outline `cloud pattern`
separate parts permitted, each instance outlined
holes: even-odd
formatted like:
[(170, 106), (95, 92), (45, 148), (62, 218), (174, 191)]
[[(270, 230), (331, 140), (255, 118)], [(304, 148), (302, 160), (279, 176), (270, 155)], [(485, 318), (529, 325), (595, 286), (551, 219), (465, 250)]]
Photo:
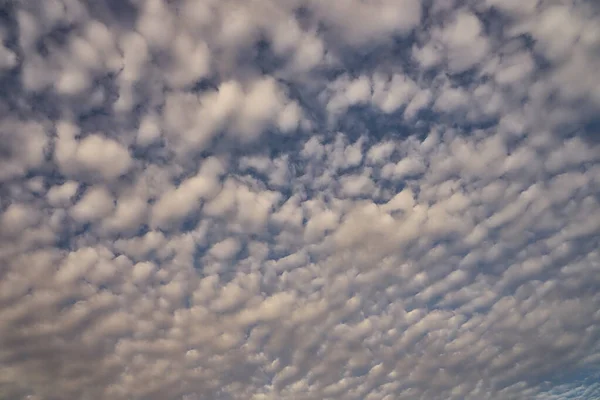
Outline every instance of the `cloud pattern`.
[(600, 174), (600, 9), (593, 1), (433, 0), (255, 0), (170, 0), (15, 0), (0, 4), (0, 256), (0, 397), (31, 400), (86, 399), (252, 399), (368, 399), (591, 399), (600, 396)]

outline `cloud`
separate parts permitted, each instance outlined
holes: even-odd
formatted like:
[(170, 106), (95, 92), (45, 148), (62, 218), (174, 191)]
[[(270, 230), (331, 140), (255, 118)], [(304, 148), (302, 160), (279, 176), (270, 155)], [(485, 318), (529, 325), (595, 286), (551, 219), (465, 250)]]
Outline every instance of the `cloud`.
[(501, 1), (445, 2), (340, 0), (329, 3), (314, 1), (102, 1), (15, 2), (0, 18), (0, 83), (5, 94), (0, 101), (0, 397), (23, 399), (469, 399), (594, 399), (600, 356), (600, 252), (600, 143), (597, 139), (600, 105), (598, 11), (593, 4)]
[(466, 71), (481, 61), (488, 51), (488, 41), (486, 37), (482, 36), (483, 26), (480, 20), (472, 13), (465, 11), (460, 11), (454, 14), (453, 20), (438, 33), (437, 33), (447, 49), (447, 53), (448, 71), (456, 73)]
[[(325, 24), (331, 25), (333, 29), (338, 31), (343, 40), (353, 44), (362, 45), (371, 41), (378, 41), (385, 39), (394, 34), (405, 34), (417, 26), (421, 17), (421, 2), (413, 0), (404, 0), (400, 2), (386, 1), (378, 1), (370, 4), (352, 0), (339, 1), (331, 6), (326, 6), (317, 1), (310, 2), (310, 6), (322, 19)], [(359, 18), (363, 21), (360, 25), (354, 24)]]
[[(4, 45), (5, 44), (0, 43), (0, 70), (7, 70), (12, 68), (16, 66), (17, 62), (17, 58), (16, 54)], [(0, 35), (0, 40), (4, 38)]]
[(96, 133), (91, 134), (79, 140), (77, 139), (78, 129), (72, 122), (60, 121), (56, 126), (58, 137), (55, 152), (55, 161), (65, 176), (89, 176), (89, 178), (109, 181), (117, 178), (126, 173), (132, 163), (129, 151), (116, 141)]
[(0, 132), (2, 139), (1, 149), (3, 156), (0, 162), (2, 169), (0, 173), (0, 181), (4, 181), (25, 175), (28, 171), (32, 170), (40, 166), (44, 160), (44, 153), (48, 143), (48, 139), (43, 125), (37, 122), (31, 121), (21, 121), (7, 117), (2, 120), (0, 127)]
[(71, 214), (75, 221), (82, 223), (90, 222), (101, 219), (108, 216), (111, 213), (114, 206), (114, 201), (110, 193), (105, 188), (99, 187), (93, 187), (87, 190), (81, 199), (72, 207)]

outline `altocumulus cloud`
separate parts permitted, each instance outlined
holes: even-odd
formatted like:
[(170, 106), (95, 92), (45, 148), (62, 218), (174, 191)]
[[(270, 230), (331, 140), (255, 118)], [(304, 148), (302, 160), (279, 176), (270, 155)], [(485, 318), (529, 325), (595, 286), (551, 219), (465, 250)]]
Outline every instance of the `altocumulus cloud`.
[(600, 100), (600, 9), (594, 1), (434, 0), (202, 0), (17, 0), (0, 2), (0, 290), (0, 394), (1, 398), (39, 400), (322, 399), (411, 400), (596, 399), (600, 394)]

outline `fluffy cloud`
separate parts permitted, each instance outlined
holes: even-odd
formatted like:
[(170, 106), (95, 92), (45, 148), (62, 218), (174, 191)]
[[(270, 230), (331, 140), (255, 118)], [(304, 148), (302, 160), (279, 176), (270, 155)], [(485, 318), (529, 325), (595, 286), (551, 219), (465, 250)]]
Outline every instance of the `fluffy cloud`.
[(16, 1), (0, 17), (0, 80), (5, 94), (0, 101), (0, 397), (20, 399), (385, 399), (591, 399), (597, 397), (600, 354), (600, 199), (600, 144), (598, 136), (600, 44), (598, 8), (586, 2), (471, 1), (465, 2), (398, 0), (179, 1), (35, 1)]
[(107, 180), (113, 180), (126, 173), (132, 163), (128, 150), (115, 140), (107, 138), (100, 134), (94, 133), (78, 140), (78, 128), (70, 122), (59, 121), (56, 126), (58, 139), (56, 143), (55, 154), (56, 163), (65, 176), (88, 176), (92, 179)]

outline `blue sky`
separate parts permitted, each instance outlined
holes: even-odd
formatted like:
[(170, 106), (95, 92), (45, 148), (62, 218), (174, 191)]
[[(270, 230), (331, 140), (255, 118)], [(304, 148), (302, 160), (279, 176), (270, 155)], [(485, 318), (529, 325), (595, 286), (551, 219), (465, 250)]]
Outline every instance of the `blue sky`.
[(253, 0), (103, 0), (18, 0), (0, 5), (0, 281), (0, 397), (13, 399), (218, 400), (392, 400), (596, 399), (600, 394), (600, 131), (600, 9), (593, 1), (559, 0)]

